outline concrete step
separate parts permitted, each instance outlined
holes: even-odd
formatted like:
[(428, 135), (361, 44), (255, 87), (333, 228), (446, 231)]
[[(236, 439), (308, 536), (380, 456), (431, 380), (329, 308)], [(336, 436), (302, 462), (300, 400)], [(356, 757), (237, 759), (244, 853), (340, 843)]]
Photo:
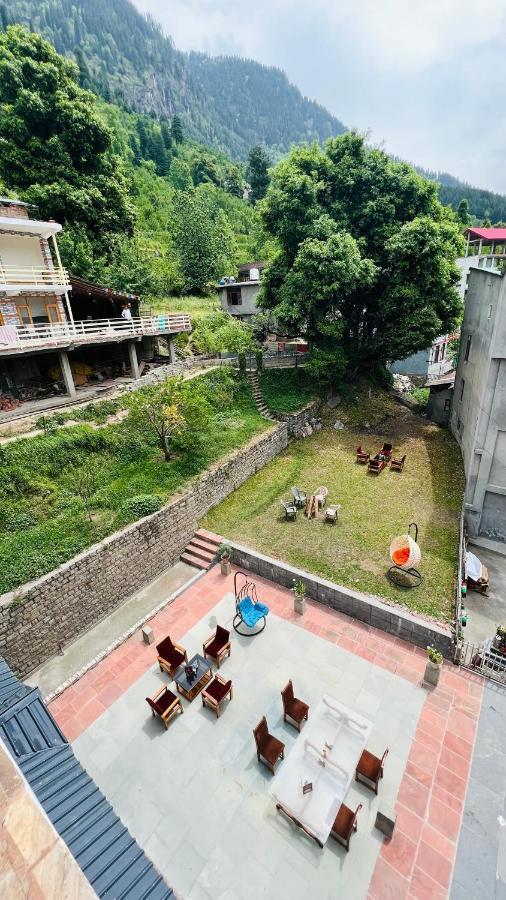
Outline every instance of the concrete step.
[(205, 561), (189, 552), (185, 551), (180, 555), (180, 560), (198, 569), (204, 570), (208, 568), (208, 566)]
[(208, 565), (214, 560), (216, 554), (214, 548), (209, 549), (204, 547), (204, 549), (200, 546), (193, 540), (186, 546), (185, 552), (190, 554), (201, 559)]
[(223, 538), (203, 528), (201, 528), (196, 531), (194, 537), (206, 541), (216, 547), (223, 542)]
[(195, 535), (194, 536), (189, 543), (188, 548), (191, 546), (201, 550), (204, 552), (212, 554), (214, 556), (216, 552), (217, 545)]

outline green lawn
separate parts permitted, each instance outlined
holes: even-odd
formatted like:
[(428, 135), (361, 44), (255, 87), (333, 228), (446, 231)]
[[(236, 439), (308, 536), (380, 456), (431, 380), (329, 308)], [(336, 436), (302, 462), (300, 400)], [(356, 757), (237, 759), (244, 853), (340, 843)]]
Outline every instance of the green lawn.
[[(320, 432), (305, 440), (296, 442), (207, 515), (202, 524), (211, 530), (296, 566), (348, 587), (385, 598), (442, 620), (451, 619), (456, 572), (459, 516), (464, 482), (459, 450), (449, 433), (397, 406), (396, 415), (390, 415), (387, 433), (373, 435), (355, 430), (336, 431), (328, 425)], [(422, 557), (420, 569), (424, 579), (420, 587), (408, 591), (395, 587), (385, 578), (390, 562), (388, 552), (391, 538), (404, 532), (412, 521), (418, 522)], [(295, 485), (309, 493), (321, 484), (329, 488), (328, 500), (343, 505), (337, 526), (325, 524), (323, 519), (309, 521), (300, 512), (295, 523), (285, 522), (280, 499), (289, 497), (290, 488)], [(376, 452), (385, 440), (393, 443), (395, 455), (408, 454), (404, 472), (399, 474), (386, 469), (378, 476), (367, 475), (367, 468), (354, 463), (357, 444)]]
[[(0, 448), (0, 594), (44, 574), (124, 525), (159, 507), (210, 465), (271, 426), (257, 411), (247, 381), (236, 376), (229, 402), (220, 405), (205, 431), (201, 445), (176, 448), (173, 460), (167, 464), (148, 434), (141, 439), (129, 430), (128, 419), (96, 429), (87, 423), (69, 427), (36, 438), (22, 438)], [(76, 489), (76, 479), (80, 470), (90, 465), (90, 459), (98, 471), (98, 482), (91, 501), (92, 517), (90, 522), (82, 497)], [(208, 387), (211, 399), (213, 386), (233, 377), (221, 370), (198, 376)], [(87, 418), (98, 423), (104, 421), (100, 403), (87, 412)], [(105, 410), (110, 411), (111, 401), (103, 401)]]
[(272, 369), (264, 371), (259, 378), (263, 397), (267, 405), (272, 411), (282, 413), (291, 413), (300, 409), (315, 397), (317, 393), (315, 383), (303, 367), (294, 369)]
[(179, 297), (153, 298), (144, 302), (141, 307), (141, 315), (155, 314), (182, 313), (188, 313), (194, 322), (207, 317), (218, 309), (221, 309), (217, 293), (211, 295), (206, 297), (187, 295)]

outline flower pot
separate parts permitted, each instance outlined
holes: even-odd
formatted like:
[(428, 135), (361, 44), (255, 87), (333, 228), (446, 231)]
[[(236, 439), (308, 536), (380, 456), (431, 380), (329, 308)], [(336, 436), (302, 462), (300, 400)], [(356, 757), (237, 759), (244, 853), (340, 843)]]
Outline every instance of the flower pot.
[(442, 663), (435, 663), (430, 660), (427, 660), (424, 677), (424, 681), (434, 686), (438, 685), (439, 680), (442, 667)]
[(304, 615), (306, 607), (306, 600), (304, 595), (299, 597), (295, 596), (294, 599), (294, 611), (300, 615)]
[(226, 557), (227, 558), (222, 558), (220, 562), (221, 572), (222, 575), (226, 576), (230, 575), (231, 571), (231, 567), (230, 558)]

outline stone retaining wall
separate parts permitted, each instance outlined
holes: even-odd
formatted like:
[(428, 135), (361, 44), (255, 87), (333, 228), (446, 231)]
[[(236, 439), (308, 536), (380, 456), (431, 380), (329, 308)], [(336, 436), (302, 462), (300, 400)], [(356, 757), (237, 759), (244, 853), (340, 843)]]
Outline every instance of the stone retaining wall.
[(47, 575), (0, 597), (0, 653), (19, 676), (23, 677), (59, 651), (60, 646), (70, 642), (122, 603), (126, 598), (156, 577), (175, 562), (195, 531), (202, 516), (288, 446), (289, 426), (283, 422), (237, 451), (225, 461), (205, 472), (184, 495), (174, 500), (157, 512), (117, 532)]
[(367, 596), (307, 573), (278, 560), (266, 556), (254, 550), (229, 541), (233, 550), (232, 559), (234, 564), (249, 571), (283, 586), (291, 589), (295, 578), (305, 584), (308, 597), (333, 608), (349, 616), (425, 649), (429, 645), (435, 646), (448, 659), (452, 658), (452, 637), (450, 629), (414, 615), (400, 607), (391, 605), (376, 598)]

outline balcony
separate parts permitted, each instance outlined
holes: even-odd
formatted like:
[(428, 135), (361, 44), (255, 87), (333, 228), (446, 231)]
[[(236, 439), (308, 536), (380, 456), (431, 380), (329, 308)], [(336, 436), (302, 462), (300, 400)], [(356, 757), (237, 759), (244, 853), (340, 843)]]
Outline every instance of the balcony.
[(24, 290), (33, 291), (41, 291), (70, 288), (70, 282), (67, 270), (63, 267), (45, 268), (31, 266), (25, 267), (0, 264), (0, 291), (4, 291), (8, 294), (16, 294)]
[(153, 335), (173, 334), (191, 331), (191, 320), (188, 314), (168, 314), (164, 315), (136, 317), (128, 320), (123, 318), (88, 320), (30, 325), (12, 325), (0, 326), (0, 354), (4, 355), (21, 350), (30, 351), (43, 349), (60, 348), (121, 341), (137, 337)]

